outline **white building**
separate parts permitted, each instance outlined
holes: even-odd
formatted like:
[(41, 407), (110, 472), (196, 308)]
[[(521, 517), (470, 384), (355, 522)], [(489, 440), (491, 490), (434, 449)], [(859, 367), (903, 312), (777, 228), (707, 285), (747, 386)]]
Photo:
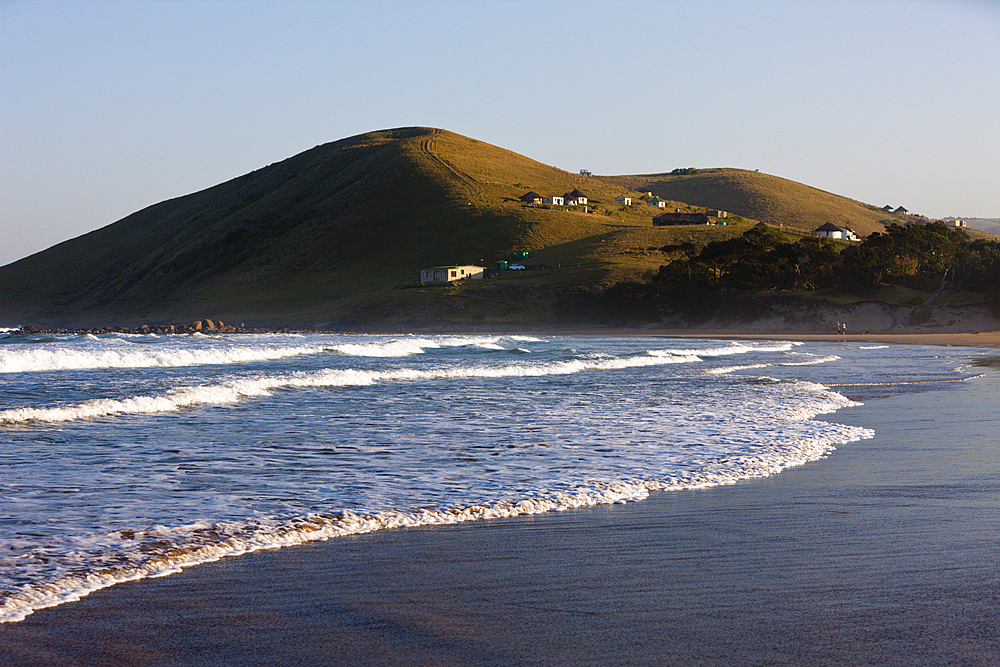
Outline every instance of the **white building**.
[(564, 198), (560, 196), (551, 196), (549, 197), (544, 197), (542, 200), (543, 205), (556, 206), (560, 206), (564, 205)]
[(428, 283), (437, 283), (448, 282), (467, 279), (484, 279), (484, 267), (472, 265), (463, 265), (461, 266), (445, 266), (426, 269), (421, 269), (421, 282)]
[(648, 206), (660, 208), (665, 208), (667, 202), (655, 196), (646, 200), (646, 205)]
[(627, 196), (622, 196), (620, 197), (616, 197), (613, 201), (617, 204), (627, 206), (631, 206), (632, 202), (631, 198)]
[(814, 236), (842, 240), (858, 241), (859, 240), (853, 231), (845, 227), (841, 227), (829, 222), (814, 230)]

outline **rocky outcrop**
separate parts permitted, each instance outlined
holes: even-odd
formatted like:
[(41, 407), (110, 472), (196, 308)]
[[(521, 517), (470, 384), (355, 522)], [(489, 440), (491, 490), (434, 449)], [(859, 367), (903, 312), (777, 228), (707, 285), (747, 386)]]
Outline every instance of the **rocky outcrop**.
[(204, 319), (206, 320), (196, 320), (188, 324), (159, 324), (155, 325), (143, 324), (133, 327), (115, 326), (72, 329), (64, 328), (42, 329), (28, 325), (23, 326), (12, 333), (16, 335), (51, 334), (82, 335), (86, 334), (97, 335), (115, 333), (145, 335), (178, 335), (199, 333), (207, 335), (253, 333), (305, 333), (313, 330), (285, 327), (254, 327), (227, 325), (219, 320)]

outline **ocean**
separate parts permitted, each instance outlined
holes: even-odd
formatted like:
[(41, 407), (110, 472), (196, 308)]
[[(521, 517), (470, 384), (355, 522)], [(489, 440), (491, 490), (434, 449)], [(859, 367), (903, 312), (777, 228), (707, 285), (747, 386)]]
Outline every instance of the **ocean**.
[(871, 430), (815, 417), (880, 397), (915, 391), (946, 391), (979, 373), (969, 364), (988, 351), (930, 346), (676, 339), (647, 337), (339, 335), (17, 335), (0, 332), (0, 622), (20, 621), (35, 610), (65, 603), (118, 582), (177, 573), (180, 568), (240, 554), (395, 527), (461, 522), (641, 500), (652, 491), (693, 489), (779, 473), (785, 468), (824, 458), (839, 445), (872, 437)]

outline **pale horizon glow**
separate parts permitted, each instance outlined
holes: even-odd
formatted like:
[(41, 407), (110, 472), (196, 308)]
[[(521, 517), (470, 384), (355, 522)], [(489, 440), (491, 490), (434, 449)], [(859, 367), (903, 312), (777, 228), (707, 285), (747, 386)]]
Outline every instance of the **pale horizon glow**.
[(599, 175), (657, 173), (680, 167), (735, 167), (773, 174), (877, 206), (900, 206), (930, 217), (1000, 217), (1000, 16), (1000, 3), (993, 0), (711, 0), (688, 2), (385, 0), (351, 2), (0, 0), (0, 225), (0, 266), (106, 225), (157, 202), (207, 188), (324, 143), (379, 129), (407, 126), (438, 126), (575, 173), (586, 168)]

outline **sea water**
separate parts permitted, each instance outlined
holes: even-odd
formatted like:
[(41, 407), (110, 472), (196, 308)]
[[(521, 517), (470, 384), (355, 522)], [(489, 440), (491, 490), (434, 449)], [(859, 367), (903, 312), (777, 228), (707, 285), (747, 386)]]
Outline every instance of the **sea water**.
[(37, 609), (60, 604), (122, 581), (177, 572), (179, 568), (243, 553), (388, 528), (492, 518), (643, 499), (650, 491), (690, 489), (775, 474), (790, 466), (823, 458), (838, 445), (871, 437), (872, 431), (813, 418), (873, 396), (938, 386), (975, 376), (965, 365), (980, 352), (971, 349), (860, 344), (540, 336), (206, 335), (17, 335), (0, 332), (0, 621), (18, 621)]

